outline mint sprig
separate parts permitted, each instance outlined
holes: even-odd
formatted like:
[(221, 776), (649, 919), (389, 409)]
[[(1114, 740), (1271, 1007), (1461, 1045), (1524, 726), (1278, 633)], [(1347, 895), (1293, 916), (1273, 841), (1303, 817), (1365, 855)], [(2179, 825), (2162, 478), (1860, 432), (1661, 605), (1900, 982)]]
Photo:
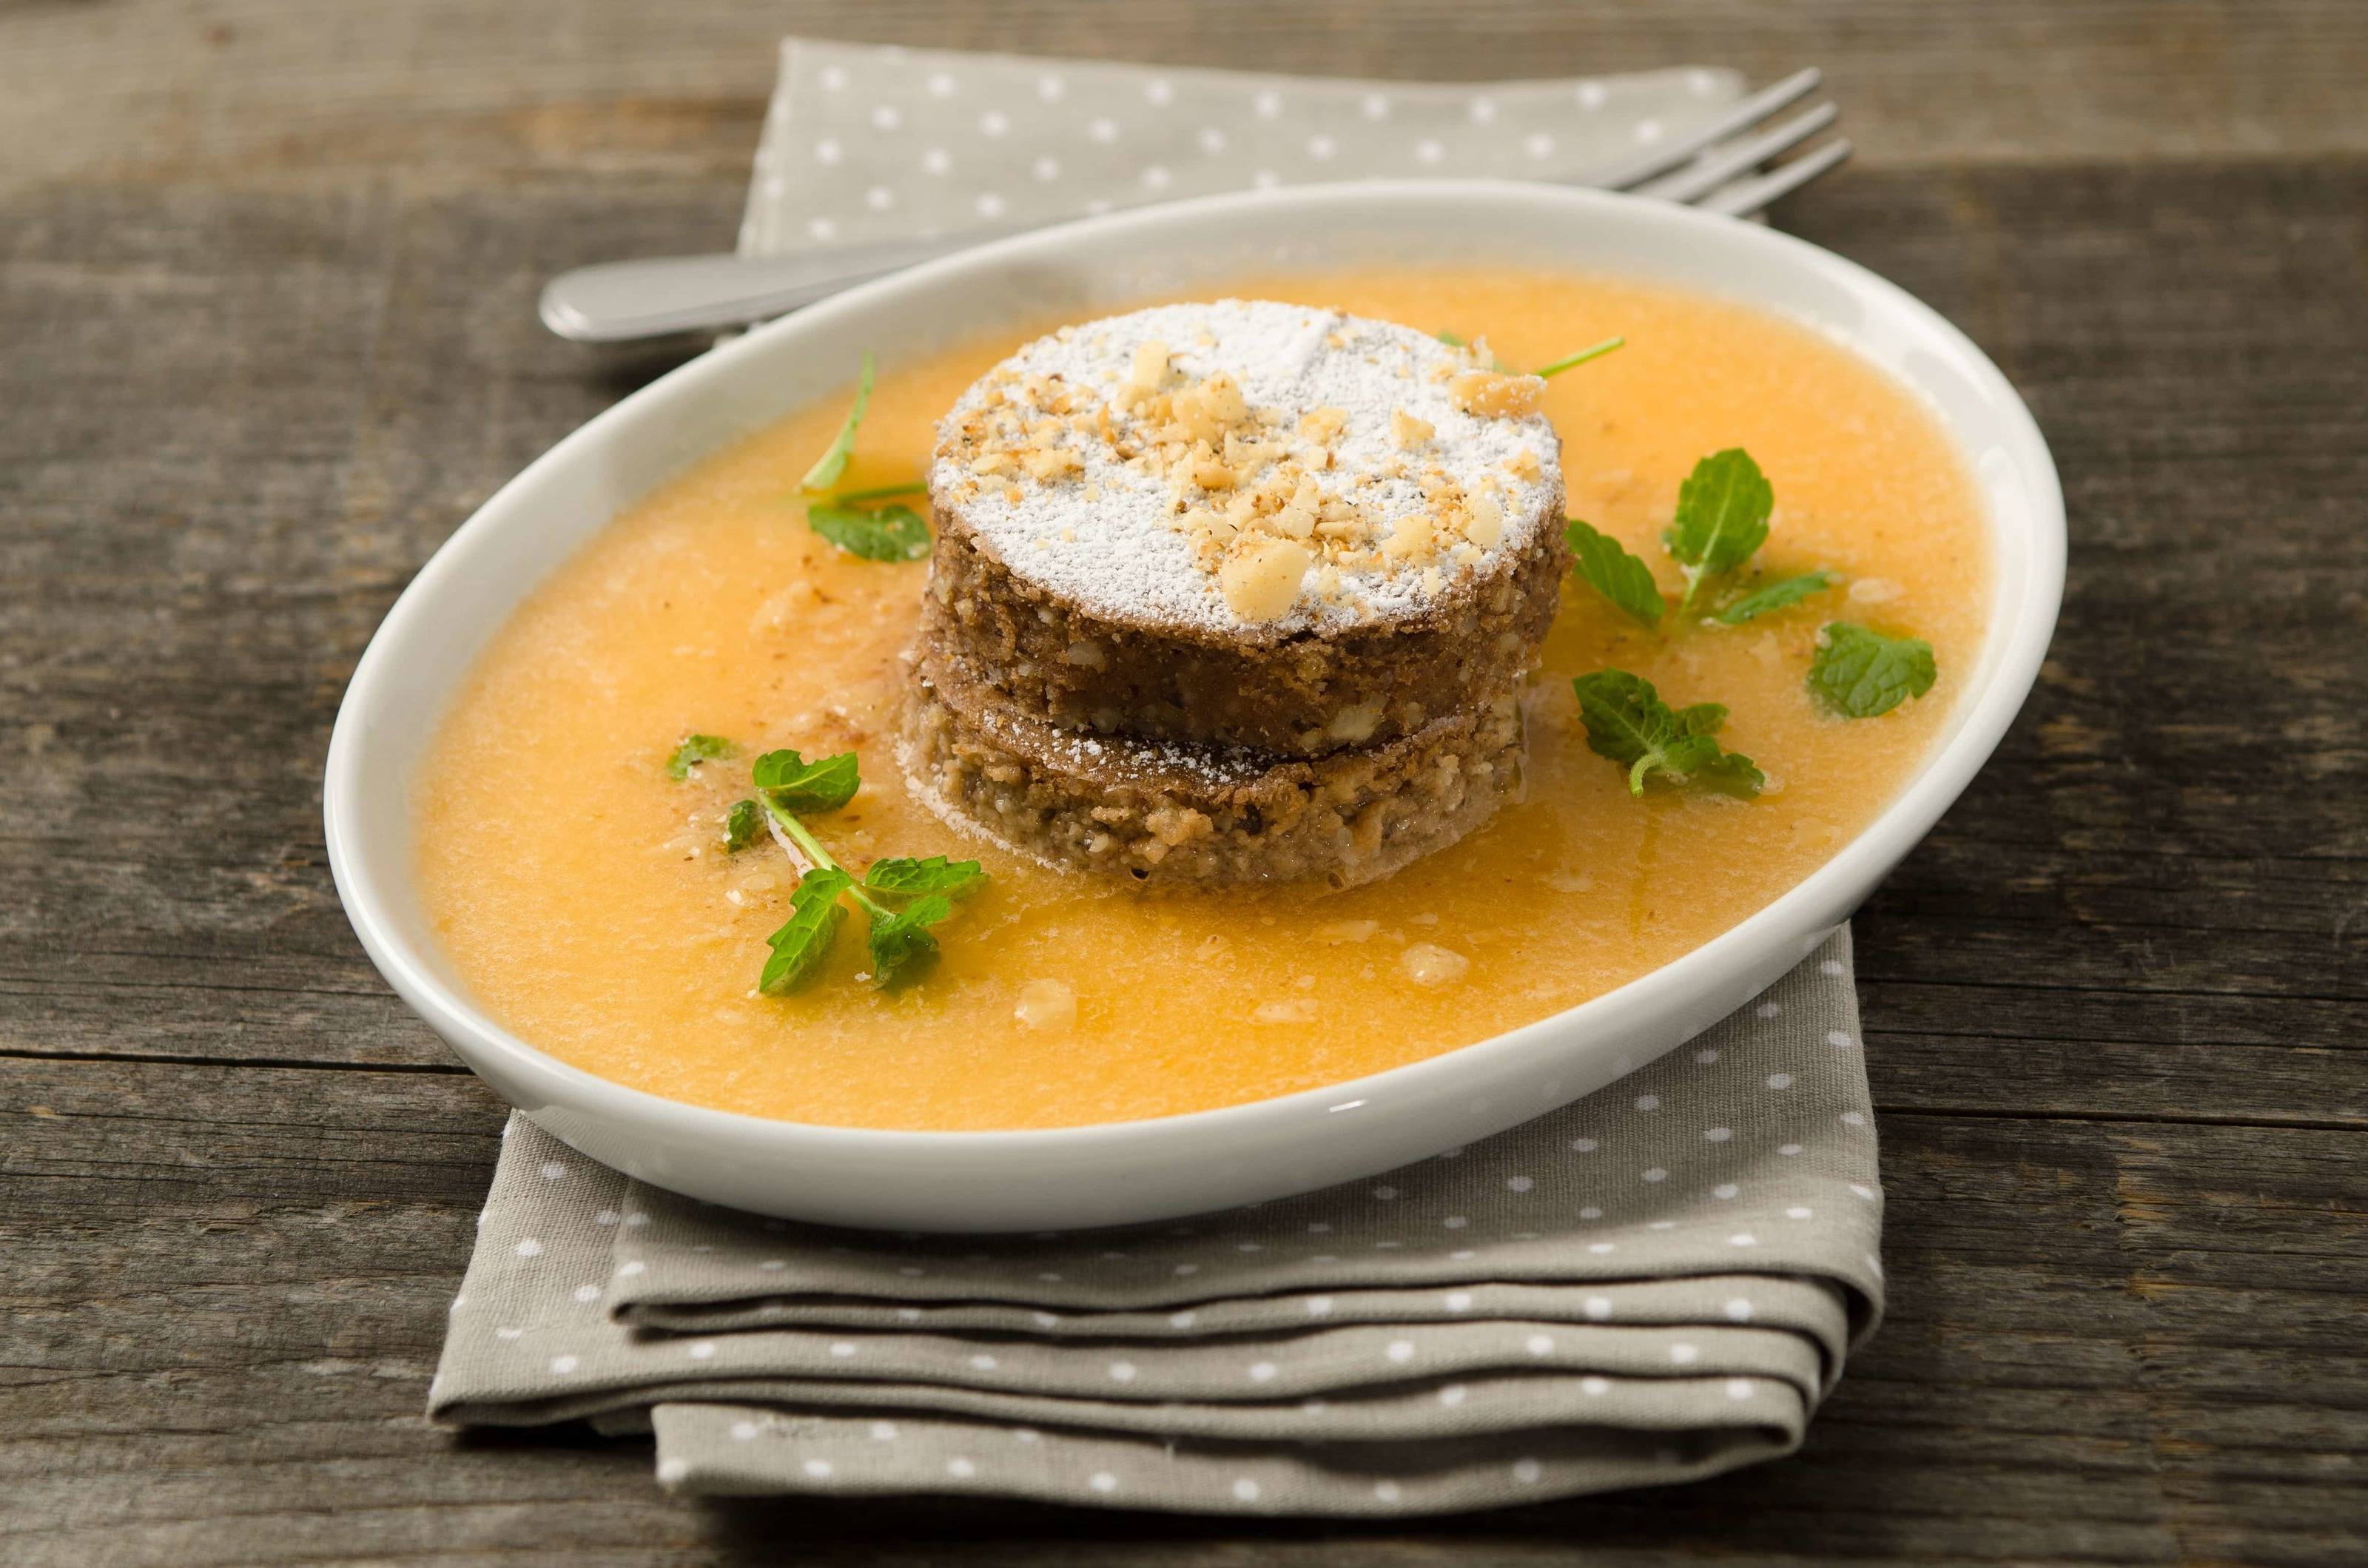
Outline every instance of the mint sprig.
[(802, 877), (791, 895), (792, 916), (768, 938), (770, 953), (759, 977), (758, 989), (763, 994), (775, 995), (791, 992), (812, 977), (825, 957), (847, 912), (837, 899), (852, 883), (843, 869), (820, 867)]
[(807, 520), (813, 530), (841, 550), (869, 561), (908, 562), (923, 559), (931, 551), (931, 535), (923, 518), (910, 507), (900, 504), (863, 512), (842, 505), (814, 502), (808, 505)]
[(694, 733), (684, 736), (671, 753), (665, 766), (668, 777), (677, 782), (685, 781), (699, 766), (707, 761), (730, 757), (736, 749), (729, 739), (711, 734)]
[(1565, 518), (1565, 534), (1574, 557), (1574, 569), (1583, 582), (1648, 628), (1657, 628), (1666, 608), (1665, 601), (1649, 567), (1613, 539), (1581, 519)]
[(752, 845), (764, 833), (764, 813), (754, 799), (744, 799), (734, 803), (727, 811), (724, 820), (723, 844), (727, 853), (735, 854)]
[(863, 357), (855, 398), (832, 443), (803, 476), (800, 487), (808, 491), (826, 491), (840, 478), (853, 452), (857, 433), (865, 415), (874, 384), (875, 368), (873, 356), (868, 352)]
[[(1624, 336), (1615, 335), (1529, 372), (1542, 379), (1548, 378), (1598, 358), (1624, 346)], [(1436, 340), (1450, 347), (1465, 347), (1470, 346), (1467, 340), (1453, 332), (1442, 330), (1434, 335)], [(1516, 374), (1512, 368), (1492, 354), (1489, 368), (1501, 374)]]
[(1741, 625), (1759, 616), (1774, 612), (1837, 585), (1840, 580), (1837, 574), (1820, 570), (1770, 584), (1737, 597), (1709, 617), (1725, 625)]
[(1530, 373), (1542, 378), (1549, 378), (1602, 357), (1624, 346), (1625, 338), (1622, 335), (1614, 335), (1537, 369)]
[[(1664, 532), (1664, 543), (1685, 574), (1685, 588), (1677, 607), (1680, 615), (1692, 606), (1704, 581), (1745, 566), (1767, 538), (1772, 508), (1772, 488), (1746, 450), (1735, 448), (1701, 460), (1681, 487), (1674, 520)], [(1616, 540), (1582, 520), (1565, 519), (1565, 530), (1579, 578), (1648, 628), (1657, 628), (1668, 608), (1648, 566)], [(1771, 583), (1735, 597), (1705, 618), (1736, 626), (1789, 606), (1839, 583), (1839, 574), (1820, 570)]]
[(1885, 713), (1905, 700), (1923, 696), (1936, 683), (1937, 667), (1930, 643), (1918, 638), (1889, 636), (1855, 624), (1837, 621), (1823, 628), (1806, 682), (1814, 698), (1829, 711), (1849, 719), (1868, 719)]
[(780, 750), (760, 756), (752, 770), (762, 812), (813, 865), (792, 895), (792, 917), (768, 938), (772, 952), (759, 981), (759, 990), (770, 995), (789, 991), (811, 976), (826, 953), (843, 917), (840, 894), (849, 895), (866, 913), (873, 983), (886, 990), (918, 977), (940, 953), (930, 929), (951, 916), (954, 900), (979, 890), (988, 879), (977, 861), (950, 862), (943, 855), (924, 859), (894, 858), (875, 861), (859, 882), (822, 844), (797, 812), (833, 811), (846, 804), (860, 788), (857, 755), (851, 752), (807, 762), (796, 750)]
[(866, 889), (894, 896), (912, 896), (941, 892), (957, 899), (965, 896), (985, 883), (986, 876), (977, 860), (951, 862), (942, 855), (922, 859), (901, 858), (874, 860), (867, 869), (863, 881)]
[(801, 485), (809, 527), (840, 550), (864, 560), (903, 562), (921, 559), (930, 551), (930, 533), (922, 517), (909, 506), (877, 504), (927, 492), (927, 484), (919, 481), (834, 491), (849, 463), (875, 382), (874, 357), (865, 354), (854, 400), (830, 446), (803, 476)]
[(752, 781), (769, 801), (790, 811), (834, 811), (846, 804), (860, 789), (860, 772), (856, 754), (849, 752), (808, 763), (795, 749), (783, 749), (764, 754), (752, 765)]
[(1666, 547), (1683, 570), (1686, 584), (1678, 607), (1680, 615), (1690, 608), (1703, 579), (1742, 566), (1766, 540), (1773, 506), (1772, 487), (1748, 451), (1736, 447), (1702, 458), (1680, 488), (1674, 519), (1663, 534)]
[(903, 979), (913, 978), (936, 960), (941, 949), (927, 927), (951, 917), (953, 906), (948, 895), (934, 893), (918, 899), (901, 911), (886, 912), (870, 899), (862, 899), (871, 916), (867, 937), (875, 983), (885, 990)]
[(1747, 800), (1759, 794), (1766, 778), (1748, 756), (1723, 750), (1713, 737), (1728, 712), (1716, 703), (1702, 703), (1673, 710), (1650, 682), (1624, 670), (1608, 669), (1576, 678), (1574, 685), (1591, 750), (1626, 767), (1631, 795), (1643, 796), (1647, 779), (1657, 772), (1674, 783), (1698, 785)]

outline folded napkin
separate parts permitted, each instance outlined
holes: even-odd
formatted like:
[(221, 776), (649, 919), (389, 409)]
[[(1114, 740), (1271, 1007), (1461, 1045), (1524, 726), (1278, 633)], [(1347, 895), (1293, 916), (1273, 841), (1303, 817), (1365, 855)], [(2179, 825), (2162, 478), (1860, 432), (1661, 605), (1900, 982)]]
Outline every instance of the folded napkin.
[(1144, 202), (1265, 187), (1380, 176), (1459, 176), (1555, 181), (1596, 172), (1706, 121), (1741, 96), (1742, 78), (1732, 71), (1694, 67), (1595, 78), (1455, 85), (1273, 75), (860, 45), (786, 39), (738, 243), (743, 254), (773, 256), (831, 245), (901, 240), (978, 227), (1063, 220)]
[(1385, 1176), (1182, 1223), (1021, 1238), (890, 1236), (764, 1220), (674, 1196), (599, 1167), (514, 1117), (430, 1399), (433, 1415), (454, 1425), (516, 1425), (588, 1418), (617, 1433), (655, 1426), (660, 1481), (700, 1493), (957, 1491), (1176, 1511), (1352, 1515), (1445, 1511), (1704, 1475), (1788, 1451), (1881, 1309), (1880, 1199), (1845, 929), (1746, 1011), (1612, 1086), (1525, 1126)]
[[(1173, 1225), (1021, 1238), (884, 1236), (765, 1220), (687, 1200), (598, 1166), (514, 1116), (430, 1399), (439, 1421), (510, 1426), (583, 1419), (617, 1435), (655, 1431), (659, 1481), (698, 1494), (964, 1492), (1143, 1509), (1346, 1516), (1442, 1512), (1704, 1475), (1788, 1451), (1881, 1310), (1875, 1153), (1844, 929), (1751, 1007), (1608, 1089), (1492, 1140), (1370, 1181)], [(1566, 177), (1697, 122), (1739, 93), (1732, 73), (1691, 69), (1590, 81), (1452, 85), (1309, 80), (790, 41), (759, 152), (741, 249), (766, 254), (1096, 211), (1113, 205), (1264, 184), (1411, 173)]]

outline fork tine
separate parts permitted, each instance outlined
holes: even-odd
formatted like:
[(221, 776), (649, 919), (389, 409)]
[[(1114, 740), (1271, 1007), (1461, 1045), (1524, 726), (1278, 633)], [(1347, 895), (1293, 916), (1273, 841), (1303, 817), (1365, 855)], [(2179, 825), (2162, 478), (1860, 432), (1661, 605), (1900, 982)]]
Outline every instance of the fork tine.
[(1660, 178), (1634, 187), (1631, 193), (1679, 203), (1690, 202), (1753, 170), (1833, 124), (1839, 113), (1835, 105), (1825, 102), (1762, 133), (1707, 152), (1695, 162)]
[(1762, 174), (1735, 182), (1695, 204), (1698, 208), (1738, 217), (1749, 216), (1835, 167), (1850, 156), (1853, 149), (1848, 139), (1838, 139), (1793, 161)]
[(1802, 70), (1735, 104), (1723, 114), (1677, 142), (1656, 146), (1634, 158), (1575, 183), (1621, 191), (1666, 173), (1688, 162), (1711, 146), (1749, 128), (1816, 89), (1821, 82), (1821, 72), (1813, 67)]

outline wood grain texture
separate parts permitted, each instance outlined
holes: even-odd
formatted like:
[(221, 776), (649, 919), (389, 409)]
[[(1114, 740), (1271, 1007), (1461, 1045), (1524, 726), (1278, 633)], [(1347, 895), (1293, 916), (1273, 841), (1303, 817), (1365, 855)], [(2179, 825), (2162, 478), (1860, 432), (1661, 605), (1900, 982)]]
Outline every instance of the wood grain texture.
[(467, 0), (109, 0), (31, 8), (6, 24), (10, 47), (0, 51), (0, 180), (81, 176), (289, 181), (380, 174), (447, 187), (635, 171), (745, 177), (782, 33), (943, 47), (1355, 75), (1475, 79), (1598, 74), (1691, 62), (1732, 64), (1759, 80), (1821, 65), (1869, 162), (2368, 151), (2368, 27), (2355, 0), (2006, 0), (1936, 5), (1921, 0), (1494, 0), (1450, 5), (1438, 0), (1198, 0), (1160, 6), (1087, 0), (798, 0), (758, 7), (721, 0), (635, 6), (613, 0), (536, 0), (495, 6)]
[[(2368, 1557), (2368, 11), (2348, 0), (1705, 4), (1012, 5), (470, 6), (110, 0), (0, 12), (0, 1560), (45, 1563), (490, 1558), (628, 1562), (801, 1558), (844, 1563), (1451, 1563), (1920, 1561), (2347, 1562)], [(696, 1508), (658, 1495), (643, 1449), (578, 1438), (458, 1442), (426, 1426), (423, 1392), (495, 1153), (499, 1107), (384, 990), (338, 913), (320, 840), (318, 770), (343, 681), (393, 595), (472, 506), (562, 434), (689, 351), (680, 344), (596, 355), (543, 335), (529, 305), (547, 272), (586, 257), (715, 247), (732, 234), (777, 29), (1286, 68), (1484, 77), (1720, 59), (1766, 75), (1808, 59), (1827, 65), (1868, 156), (1781, 214), (1785, 225), (1892, 276), (1964, 325), (2031, 398), (2065, 472), (2074, 534), (2066, 615), (2041, 686), (1993, 765), (1861, 916), (1858, 947), (1870, 1063), (1884, 1141), (1893, 1316), (1791, 1460), (1699, 1485), (1392, 1529), (1146, 1519), (946, 1501)]]
[(1615, 1563), (1694, 1551), (1797, 1560), (2336, 1561), (2362, 1543), (2356, 1454), (2368, 1444), (2368, 1374), (2352, 1331), (2368, 1272), (2356, 1134), (1992, 1115), (1894, 1113), (1884, 1121), (1894, 1316), (1816, 1423), (1803, 1456), (1705, 1484), (1392, 1529), (1093, 1517), (949, 1500), (689, 1508), (648, 1484), (646, 1449), (583, 1439), (460, 1440), (430, 1431), (420, 1415), (448, 1302), (498, 1144), (496, 1102), (465, 1075), (0, 1060), (0, 1101), (11, 1131), (0, 1182), (0, 1253), (32, 1264), (0, 1282), (0, 1486), (9, 1498), (0, 1544), (9, 1562), (299, 1560), (334, 1555), (533, 1557), (558, 1545), (619, 1562), (729, 1555), (795, 1534), (806, 1562), (932, 1562), (956, 1548), (984, 1562), (1543, 1562), (1581, 1540)]

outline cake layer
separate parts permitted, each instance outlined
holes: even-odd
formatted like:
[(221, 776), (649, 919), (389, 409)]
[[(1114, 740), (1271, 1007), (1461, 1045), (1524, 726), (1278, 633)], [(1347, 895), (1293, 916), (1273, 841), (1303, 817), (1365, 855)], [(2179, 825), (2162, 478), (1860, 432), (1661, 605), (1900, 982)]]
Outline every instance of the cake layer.
[(929, 481), (938, 526), (931, 589), (932, 633), (951, 663), (991, 679), (1028, 711), (1069, 728), (1310, 756), (1406, 735), (1508, 685), (1532, 660), (1554, 611), (1566, 561), (1557, 437), (1533, 407), (1542, 381), (1489, 369), (1486, 358), (1400, 326), (1300, 306), (1232, 301), (1159, 308), (1066, 329), (1030, 345), (973, 386), (942, 423)]
[(915, 791), (950, 822), (1045, 863), (1172, 886), (1317, 881), (1344, 888), (1382, 877), (1478, 827), (1519, 783), (1522, 729), (1510, 687), (1474, 705), (1433, 719), (1409, 736), (1312, 758), (1278, 757), (1241, 748), (1080, 734), (1019, 711), (994, 690), (931, 657), (926, 642), (916, 653), (899, 759)]
[(923, 626), (949, 662), (996, 685), (1023, 710), (1066, 728), (1113, 735), (1239, 745), (1286, 756), (1309, 756), (1405, 736), (1510, 684), (1531, 665), (1556, 611), (1568, 557), (1557, 533), (1433, 608), (1422, 619), (1302, 633), (1272, 642), (1203, 637), (1179, 631), (1145, 631), (1093, 615), (1008, 570), (941, 511)]

